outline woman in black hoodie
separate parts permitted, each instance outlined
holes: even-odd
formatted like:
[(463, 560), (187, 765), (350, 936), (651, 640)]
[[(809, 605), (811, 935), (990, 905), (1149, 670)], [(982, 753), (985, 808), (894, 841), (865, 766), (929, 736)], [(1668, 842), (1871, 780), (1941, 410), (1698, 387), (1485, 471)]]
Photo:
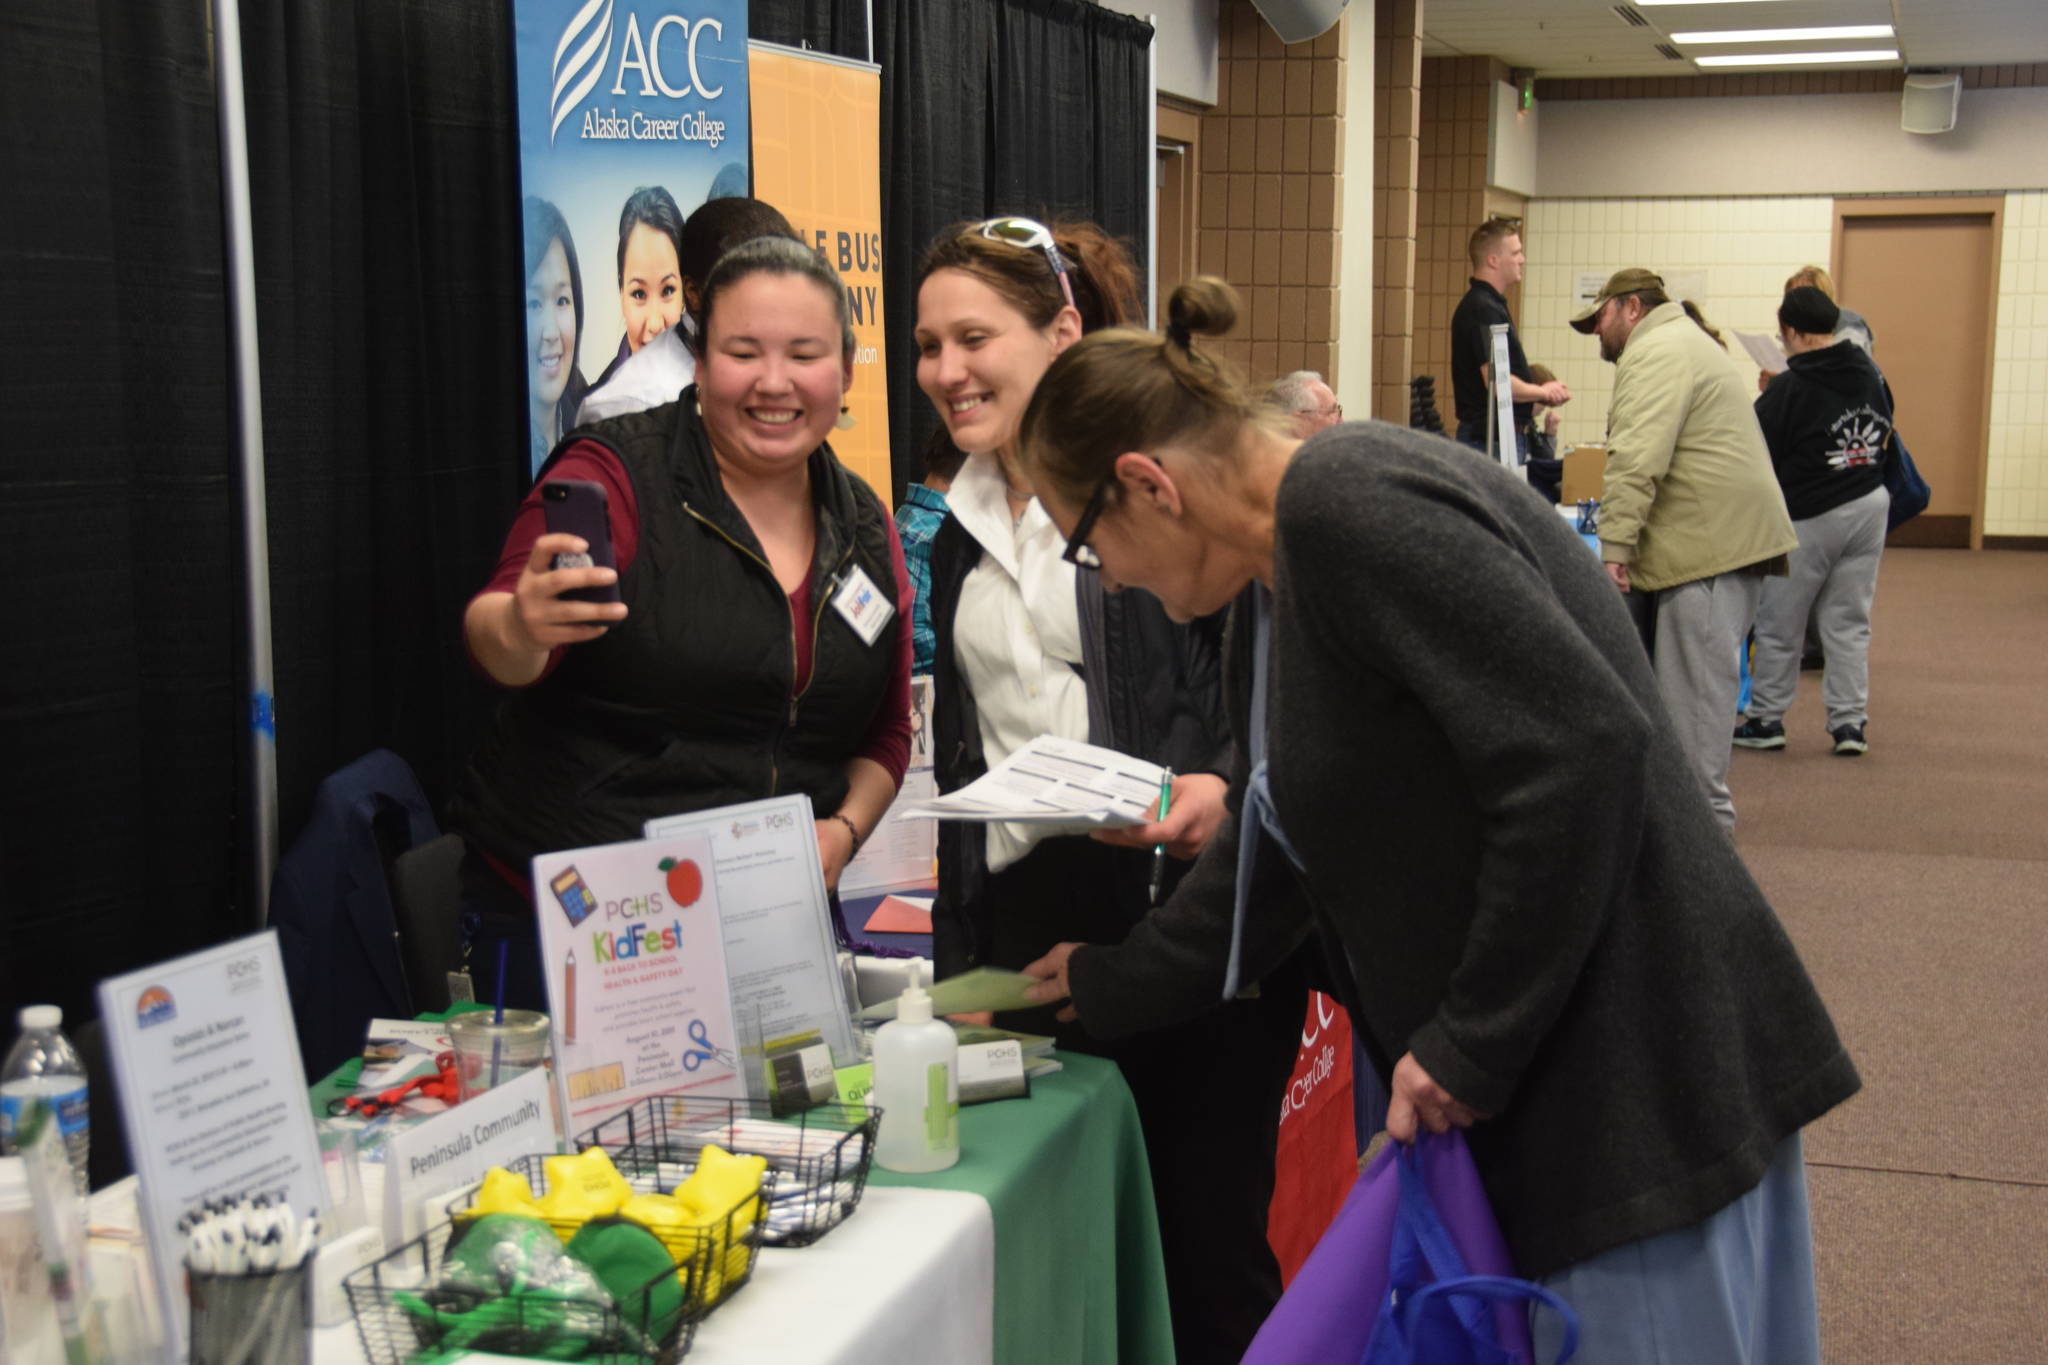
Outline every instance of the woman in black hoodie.
[(1790, 557), (1790, 576), (1766, 579), (1757, 619), (1751, 704), (1733, 739), (1737, 746), (1780, 750), (1787, 744), (1782, 719), (1796, 692), (1806, 620), (1812, 612), (1825, 656), (1823, 693), (1834, 754), (1855, 757), (1867, 751), (1870, 612), (1887, 525), (1889, 498), (1882, 477), (1892, 435), (1892, 403), (1888, 386), (1867, 353), (1850, 339), (1835, 340), (1840, 310), (1818, 287), (1800, 286), (1785, 293), (1778, 316), (1789, 368), (1770, 383), (1754, 404), (1800, 544)]

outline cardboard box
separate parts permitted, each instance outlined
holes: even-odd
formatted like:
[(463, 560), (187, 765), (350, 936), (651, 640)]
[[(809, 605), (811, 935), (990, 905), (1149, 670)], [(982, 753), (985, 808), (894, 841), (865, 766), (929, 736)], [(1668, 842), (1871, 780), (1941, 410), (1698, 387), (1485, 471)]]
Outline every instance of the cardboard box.
[(1582, 501), (1599, 500), (1603, 491), (1606, 448), (1603, 444), (1582, 444), (1564, 452), (1559, 504), (1569, 506)]

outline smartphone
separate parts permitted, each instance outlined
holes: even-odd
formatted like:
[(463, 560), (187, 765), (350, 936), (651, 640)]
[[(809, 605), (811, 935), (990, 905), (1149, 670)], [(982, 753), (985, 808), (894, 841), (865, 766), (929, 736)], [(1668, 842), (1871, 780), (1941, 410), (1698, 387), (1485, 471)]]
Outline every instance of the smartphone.
[[(588, 552), (582, 555), (555, 555), (552, 568), (601, 567), (616, 568), (608, 521), (608, 499), (604, 488), (595, 482), (552, 478), (541, 485), (547, 533), (570, 533), (586, 541)], [(621, 599), (617, 580), (608, 585), (567, 590), (559, 596), (564, 600), (613, 604)]]

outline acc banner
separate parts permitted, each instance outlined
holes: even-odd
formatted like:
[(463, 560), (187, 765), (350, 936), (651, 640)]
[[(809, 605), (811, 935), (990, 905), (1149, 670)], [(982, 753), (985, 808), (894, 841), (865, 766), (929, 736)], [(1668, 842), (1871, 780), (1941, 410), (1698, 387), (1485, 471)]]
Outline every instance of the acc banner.
[(854, 428), (833, 433), (831, 446), (845, 464), (866, 479), (886, 505), (893, 505), (883, 324), (879, 163), (879, 67), (761, 44), (754, 47), (751, 60), (752, 122), (756, 196), (780, 210), (804, 238), (837, 269), (848, 289), (856, 341), (854, 379), (846, 397)]
[(683, 304), (674, 241), (660, 224), (679, 221), (706, 198), (749, 192), (749, 116), (745, 0), (513, 0), (525, 247), (526, 369), (531, 473), (575, 418), (584, 396), (617, 363), (679, 321)]
[(1283, 1098), (1277, 1144), (1275, 1191), (1269, 1208), (1268, 1235), (1285, 1283), (1290, 1281), (1341, 1207), (1358, 1176), (1358, 1143), (1353, 1112), (1352, 1029), (1345, 1010), (1327, 995), (1311, 991), (1295, 1070)]

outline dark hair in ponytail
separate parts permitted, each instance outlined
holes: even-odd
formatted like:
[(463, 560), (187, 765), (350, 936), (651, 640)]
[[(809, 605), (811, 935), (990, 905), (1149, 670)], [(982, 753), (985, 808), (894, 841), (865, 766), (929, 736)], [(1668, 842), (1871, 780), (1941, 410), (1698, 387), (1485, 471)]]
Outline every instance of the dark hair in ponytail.
[(1237, 295), (1223, 280), (1205, 275), (1178, 286), (1168, 305), (1165, 335), (1125, 326), (1090, 334), (1058, 356), (1042, 378), (1020, 423), (1019, 451), (1028, 470), (1070, 503), (1085, 503), (1122, 453), (1180, 443), (1219, 457), (1233, 451), (1247, 429), (1256, 428), (1278, 436), (1277, 416), (1249, 392), (1233, 366), (1211, 354), (1197, 339), (1229, 332), (1239, 316)]
[(1686, 315), (1723, 349), (1727, 350), (1727, 344), (1721, 332), (1710, 324), (1696, 304), (1689, 299), (1681, 301), (1681, 306)]
[[(1067, 301), (1045, 252), (982, 236), (982, 222), (963, 222), (946, 229), (930, 244), (918, 264), (916, 287), (940, 269), (957, 269), (988, 285), (1035, 328), (1048, 328)], [(1084, 332), (1140, 322), (1139, 281), (1135, 261), (1123, 244), (1090, 221), (1055, 220), (1047, 224), (1066, 269)]]

